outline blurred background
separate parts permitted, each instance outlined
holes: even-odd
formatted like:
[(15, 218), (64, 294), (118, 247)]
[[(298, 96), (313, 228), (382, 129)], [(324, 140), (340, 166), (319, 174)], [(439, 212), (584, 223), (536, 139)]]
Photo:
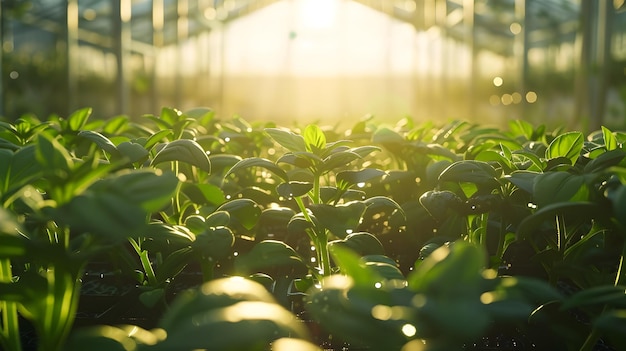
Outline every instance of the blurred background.
[(121, 114), (132, 116), (158, 114), (163, 106), (182, 110), (202, 106), (211, 107), (222, 117), (238, 114), (248, 120), (274, 121), (286, 125), (304, 121), (337, 123), (355, 121), (370, 113), (380, 120), (396, 121), (407, 115), (418, 121), (461, 119), (501, 125), (512, 119), (522, 118), (533, 122), (593, 130), (602, 125), (626, 129), (626, 21), (624, 0), (139, 0), (2, 0), (0, 11), (1, 70), (0, 114), (10, 120), (30, 112), (44, 118), (51, 114), (66, 115), (80, 107), (93, 107), (95, 116), (105, 118)]

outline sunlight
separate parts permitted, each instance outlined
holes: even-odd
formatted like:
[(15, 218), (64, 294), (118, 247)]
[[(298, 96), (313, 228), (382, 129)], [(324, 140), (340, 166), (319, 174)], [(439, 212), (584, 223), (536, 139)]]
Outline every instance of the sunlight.
[(296, 2), (297, 8), (297, 16), (296, 14), (297, 21), (303, 28), (312, 29), (323, 29), (332, 27), (336, 23), (339, 3), (339, 0), (301, 0)]

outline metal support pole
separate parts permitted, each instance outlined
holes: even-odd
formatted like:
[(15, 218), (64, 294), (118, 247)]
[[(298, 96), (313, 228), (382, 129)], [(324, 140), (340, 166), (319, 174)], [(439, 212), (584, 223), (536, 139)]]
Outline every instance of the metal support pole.
[(515, 17), (517, 22), (521, 27), (521, 31), (515, 35), (514, 44), (514, 50), (515, 60), (517, 64), (517, 71), (518, 75), (517, 80), (517, 89), (519, 93), (523, 97), (520, 103), (520, 114), (519, 118), (523, 119), (527, 118), (526, 114), (527, 106), (525, 98), (527, 92), (528, 68), (529, 64), (528, 63), (528, 36), (529, 30), (528, 26), (529, 22), (527, 18), (527, 12), (529, 0), (515, 0)]
[(153, 30), (152, 41), (152, 56), (151, 81), (150, 94), (151, 92), (150, 105), (153, 113), (158, 113), (160, 109), (159, 102), (158, 76), (160, 72), (157, 72), (158, 59), (160, 51), (163, 45), (164, 40), (163, 36), (164, 20), (164, 0), (153, 0), (152, 3), (151, 17)]
[(79, 21), (78, 0), (66, 0), (66, 49), (67, 95), (67, 113), (70, 114), (78, 108), (77, 104), (78, 86), (78, 66), (79, 64), (77, 56), (78, 52), (78, 37)]
[(183, 52), (184, 48), (183, 44), (187, 41), (189, 29), (188, 18), (189, 5), (188, 0), (177, 0), (177, 32), (176, 63), (176, 69), (175, 73), (176, 75), (174, 84), (175, 86), (175, 103), (177, 108), (182, 108), (183, 100), (183, 91), (185, 87), (183, 83), (183, 60), (184, 54)]
[(468, 80), (467, 103), (466, 105), (469, 116), (464, 117), (475, 118), (476, 116), (476, 95), (478, 72), (477, 57), (477, 52), (475, 42), (475, 0), (463, 0), (463, 11), (465, 35), (464, 41), (466, 46), (469, 51), (470, 69)]
[(3, 64), (4, 57), (4, 29), (5, 23), (4, 2), (0, 0), (0, 117), (5, 116), (4, 95), (4, 69), (3, 71), (4, 63)]
[(114, 40), (114, 51), (117, 63), (117, 114), (124, 114), (129, 112), (129, 104), (130, 98), (129, 93), (129, 89), (127, 80), (129, 76), (128, 71), (128, 59), (131, 40), (131, 29), (130, 25), (132, 8), (131, 0), (112, 0), (112, 13)]
[(581, 30), (579, 34), (581, 43), (579, 67), (576, 84), (576, 122), (581, 123), (588, 119), (588, 130), (593, 131), (599, 129), (603, 122), (606, 100), (608, 66), (610, 62), (611, 30), (612, 17), (614, 10), (607, 0), (581, 0)]

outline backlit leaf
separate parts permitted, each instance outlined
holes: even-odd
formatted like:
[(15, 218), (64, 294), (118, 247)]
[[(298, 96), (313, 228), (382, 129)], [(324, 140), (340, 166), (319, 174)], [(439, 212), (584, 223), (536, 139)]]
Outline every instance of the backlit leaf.
[(568, 132), (559, 135), (551, 142), (545, 152), (545, 156), (548, 160), (560, 157), (564, 157), (570, 160), (572, 165), (575, 164), (579, 157), (584, 144), (584, 135), (580, 132)]
[(169, 161), (177, 161), (184, 162), (197, 167), (205, 172), (210, 173), (211, 169), (209, 159), (206, 153), (198, 143), (193, 140), (187, 139), (179, 139), (166, 144), (163, 147), (156, 155), (152, 161), (153, 165)]
[(282, 146), (288, 150), (292, 152), (303, 152), (307, 151), (306, 143), (304, 137), (287, 130), (276, 128), (266, 128), (265, 131), (272, 139)]

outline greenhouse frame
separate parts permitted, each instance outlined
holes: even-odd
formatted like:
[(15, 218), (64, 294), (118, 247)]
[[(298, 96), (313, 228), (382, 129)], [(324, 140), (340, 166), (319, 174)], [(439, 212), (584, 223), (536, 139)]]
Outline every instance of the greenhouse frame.
[[(489, 121), (522, 118), (596, 128), (602, 123), (623, 127), (625, 110), (623, 104), (626, 51), (626, 14), (622, 12), (623, 1), (591, 0), (336, 0), (136, 0), (103, 1), (88, 0), (2, 0), (1, 17), (2, 63), (0, 113), (10, 119), (28, 112), (40, 114), (65, 114), (84, 106), (93, 106), (96, 116), (155, 114), (163, 105), (182, 109), (207, 105), (224, 114), (244, 114), (252, 118), (296, 119), (301, 118), (321, 119), (371, 113), (393, 118), (409, 114), (419, 119), (440, 118), (483, 118)], [(299, 47), (293, 44), (305, 36), (295, 7), (313, 6), (309, 3), (332, 5), (344, 12), (365, 10), (392, 21), (374, 52), (382, 57), (377, 79), (350, 81), (342, 73), (352, 65), (349, 57), (335, 69), (332, 79), (316, 82), (327, 88), (315, 88), (313, 83), (297, 83), (297, 54), (284, 54)], [(270, 51), (280, 51), (279, 56), (292, 70), (286, 73), (270, 72), (244, 86), (241, 80), (234, 80), (240, 62), (254, 62), (256, 53), (253, 41), (260, 42)], [(245, 18), (266, 13), (266, 23), (285, 21), (277, 32), (263, 25), (255, 31), (269, 35), (247, 40), (229, 34)], [(333, 96), (319, 98), (320, 106), (341, 103), (342, 107), (311, 112), (292, 101), (312, 106), (302, 95), (319, 94)], [(391, 40), (397, 24), (413, 31), (399, 40)], [(348, 33), (371, 33), (367, 29), (353, 24), (343, 40), (356, 41)], [(382, 95), (380, 105), (364, 104), (376, 90)], [(337, 92), (341, 89), (355, 89), (354, 96)], [(330, 14), (321, 8), (313, 16), (322, 17)], [(351, 26), (347, 14), (338, 19)], [(245, 47), (237, 52), (229, 49), (237, 45)], [(239, 61), (232, 59), (233, 55), (247, 56)], [(269, 16), (272, 9), (283, 17)], [(279, 13), (280, 6), (290, 9)], [(361, 49), (359, 58), (368, 53)], [(360, 110), (350, 107), (361, 104)]]

